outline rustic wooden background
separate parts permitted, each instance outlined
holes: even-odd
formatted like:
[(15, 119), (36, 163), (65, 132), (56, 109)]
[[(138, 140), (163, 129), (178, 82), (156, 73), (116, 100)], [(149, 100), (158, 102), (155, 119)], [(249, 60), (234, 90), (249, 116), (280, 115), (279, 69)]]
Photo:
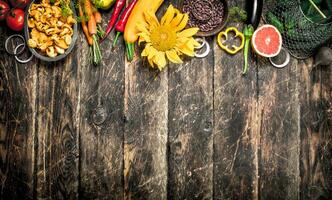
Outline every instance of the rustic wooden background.
[[(88, 59), (88, 47), (83, 34), (80, 34), (76, 47), (69, 57), (63, 61), (52, 64), (42, 62), (36, 59), (25, 65), (20, 64), (2, 51), (0, 57), (0, 199), (98, 199), (216, 199), (332, 199), (332, 67), (321, 67), (312, 69), (312, 60), (292, 60), (290, 66), (279, 70), (272, 67), (266, 59), (251, 57), (249, 75), (241, 76), (243, 55), (229, 56), (216, 45), (215, 38), (208, 39), (213, 51), (207, 58), (187, 60), (184, 65), (170, 65), (162, 72), (151, 70), (137, 56), (131, 64), (125, 60), (123, 44), (111, 50), (112, 37), (101, 45), (104, 57), (102, 65), (98, 67), (91, 65)], [(242, 6), (245, 0), (232, 0), (228, 4)], [(1, 35), (9, 35), (8, 29), (0, 27)], [(108, 11), (104, 16), (104, 27), (110, 15)], [(165, 10), (170, 1), (165, 1), (160, 13)], [(240, 24), (229, 23), (240, 28)]]

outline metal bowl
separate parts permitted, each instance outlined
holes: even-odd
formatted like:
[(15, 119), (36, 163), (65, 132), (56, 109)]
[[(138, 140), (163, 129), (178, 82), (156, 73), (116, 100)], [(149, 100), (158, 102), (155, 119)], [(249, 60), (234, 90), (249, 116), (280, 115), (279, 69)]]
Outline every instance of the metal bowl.
[[(69, 47), (65, 52), (65, 53), (52, 58), (40, 53), (38, 50), (31, 48), (27, 45), (31, 53), (36, 57), (41, 60), (48, 62), (55, 62), (63, 59), (69, 55), (73, 49), (75, 45), (78, 35), (78, 26), (76, 22), (73, 26), (73, 32), (72, 41)], [(25, 18), (24, 33), (26, 42), (30, 39), (30, 35), (28, 25), (29, 10), (32, 4), (39, 0), (32, 0), (28, 6), (26, 8), (25, 14)], [(76, 16), (75, 8), (72, 0), (71, 2), (71, 10), (72, 8), (74, 18), (76, 18), (77, 14)]]
[[(202, 37), (212, 36), (218, 34), (225, 26), (227, 22), (228, 18), (228, 7), (227, 0), (220, 0), (224, 7), (223, 18), (222, 22), (216, 27), (213, 30), (205, 32), (201, 31), (200, 31), (195, 35)], [(182, 0), (180, 6), (181, 11), (183, 12), (183, 0)]]

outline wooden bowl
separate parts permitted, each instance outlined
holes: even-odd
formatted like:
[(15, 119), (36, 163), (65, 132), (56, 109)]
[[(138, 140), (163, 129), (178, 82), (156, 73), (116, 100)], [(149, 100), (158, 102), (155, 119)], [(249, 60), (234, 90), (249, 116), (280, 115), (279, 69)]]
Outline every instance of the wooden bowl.
[[(73, 49), (75, 45), (78, 35), (78, 26), (76, 22), (74, 25), (73, 23), (73, 32), (72, 41), (68, 49), (66, 49), (65, 53), (52, 58), (53, 57), (49, 57), (46, 55), (39, 53), (39, 51), (33, 48), (30, 48), (27, 44), (27, 46), (32, 54), (39, 59), (48, 62), (55, 62), (63, 59), (69, 55)], [(26, 8), (25, 13), (24, 32), (26, 43), (30, 38), (30, 32), (28, 26), (28, 24), (29, 10), (32, 4), (33, 3), (39, 1), (37, 0), (32, 0), (28, 6)], [(77, 17), (74, 5), (72, 0), (71, 2), (71, 8), (73, 12), (73, 16), (76, 20)]]
[[(227, 0), (220, 0), (224, 7), (223, 18), (222, 22), (216, 27), (212, 30), (207, 32), (200, 31), (195, 35), (198, 36), (203, 37), (212, 36), (218, 34), (225, 26), (227, 22), (228, 18), (228, 7)], [(183, 0), (182, 0), (180, 6), (181, 11), (183, 12)]]

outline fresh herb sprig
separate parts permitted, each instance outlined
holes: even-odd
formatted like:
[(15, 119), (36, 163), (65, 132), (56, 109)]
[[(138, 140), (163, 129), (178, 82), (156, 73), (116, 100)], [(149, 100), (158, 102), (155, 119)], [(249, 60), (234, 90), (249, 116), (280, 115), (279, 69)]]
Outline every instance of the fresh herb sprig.
[(232, 21), (237, 22), (245, 22), (247, 19), (247, 15), (246, 11), (241, 8), (237, 6), (233, 6), (235, 7), (230, 8), (229, 13), (230, 19), (232, 19)]

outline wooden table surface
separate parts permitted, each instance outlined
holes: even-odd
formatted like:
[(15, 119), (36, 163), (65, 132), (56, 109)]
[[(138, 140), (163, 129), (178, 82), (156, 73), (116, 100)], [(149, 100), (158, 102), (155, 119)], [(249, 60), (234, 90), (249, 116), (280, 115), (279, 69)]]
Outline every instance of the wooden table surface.
[[(66, 60), (52, 64), (44, 63), (36, 59), (24, 66), (2, 51), (0, 57), (0, 199), (152, 199), (279, 199), (332, 199), (332, 67), (321, 67), (312, 69), (312, 60), (292, 60), (286, 68), (278, 70), (272, 67), (266, 59), (250, 56), (250, 72), (245, 76), (241, 75), (243, 57), (241, 53), (231, 57), (217, 46), (214, 38), (207, 38), (213, 50), (206, 59), (187, 59), (183, 65), (170, 65), (162, 72), (152, 70), (137, 56), (132, 63), (126, 62), (122, 43), (114, 49), (110, 48), (113, 36), (102, 44), (103, 62), (99, 67), (91, 65), (88, 59), (88, 46), (81, 32), (75, 49)], [(242, 6), (245, 0), (233, 0), (228, 4)], [(103, 13), (105, 26), (111, 12)], [(0, 27), (1, 34), (10, 34), (5, 27)], [(164, 12), (170, 1), (166, 1), (160, 12)], [(240, 24), (229, 23), (240, 28)]]

